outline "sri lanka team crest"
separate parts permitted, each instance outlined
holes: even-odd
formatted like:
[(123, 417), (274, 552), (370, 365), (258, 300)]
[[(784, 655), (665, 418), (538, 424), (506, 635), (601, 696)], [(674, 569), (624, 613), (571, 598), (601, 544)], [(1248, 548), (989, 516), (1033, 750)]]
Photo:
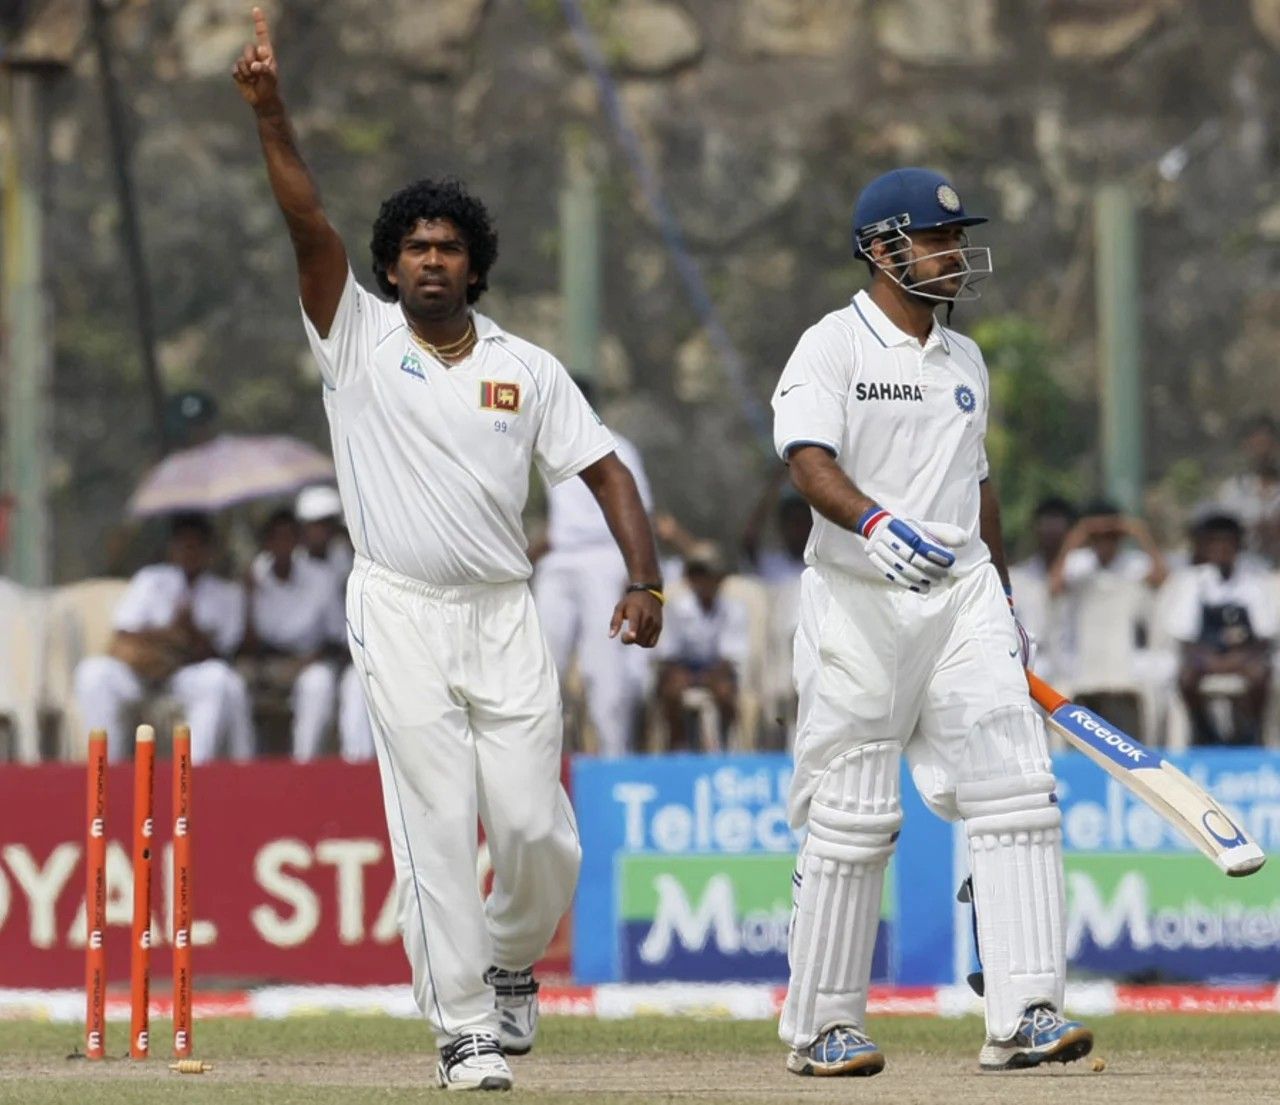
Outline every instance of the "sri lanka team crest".
[(976, 399), (974, 393), (967, 385), (962, 384), (957, 386), (954, 391), (954, 398), (958, 407), (963, 413), (968, 414), (972, 413), (976, 406)]
[(492, 381), (481, 381), (481, 407), (485, 409), (517, 413), (520, 408), (520, 386), (515, 383)]

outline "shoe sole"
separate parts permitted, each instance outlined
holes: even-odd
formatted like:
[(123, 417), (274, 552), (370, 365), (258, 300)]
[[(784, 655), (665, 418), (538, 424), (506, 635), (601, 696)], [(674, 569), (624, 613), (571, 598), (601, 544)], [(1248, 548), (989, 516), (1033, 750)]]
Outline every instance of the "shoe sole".
[(871, 1054), (856, 1057), (844, 1063), (834, 1064), (816, 1064), (811, 1061), (805, 1061), (803, 1066), (798, 1069), (792, 1066), (789, 1060), (787, 1068), (791, 1073), (803, 1076), (824, 1077), (848, 1077), (871, 1076), (879, 1073), (884, 1069), (885, 1061), (882, 1054)]
[(995, 1072), (1030, 1069), (1045, 1063), (1054, 1062), (1065, 1064), (1083, 1058), (1089, 1054), (1093, 1045), (1093, 1035), (1088, 1029), (1079, 1028), (1065, 1034), (1053, 1051), (1039, 1053), (1031, 1052), (1020, 1052), (1010, 1056), (1008, 1061), (999, 1065), (980, 1064), (980, 1068), (985, 1071)]
[(523, 1056), (529, 1054), (533, 1048), (533, 1044), (521, 1047), (510, 1046), (506, 1044), (502, 1044), (502, 1049), (505, 1055), (512, 1056)]
[(498, 1076), (487, 1076), (478, 1083), (447, 1083), (444, 1088), (450, 1091), (508, 1091), (512, 1089), (513, 1084), (512, 1080)]

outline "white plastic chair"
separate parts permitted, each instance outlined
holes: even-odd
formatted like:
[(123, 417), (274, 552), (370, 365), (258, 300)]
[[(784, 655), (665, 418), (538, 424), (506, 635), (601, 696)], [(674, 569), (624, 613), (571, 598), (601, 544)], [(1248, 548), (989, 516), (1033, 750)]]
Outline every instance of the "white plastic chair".
[(8, 580), (0, 579), (0, 714), (9, 720), (14, 735), (8, 757), (23, 763), (37, 763), (40, 759), (39, 711), (44, 680), (45, 631), (45, 596), (43, 592), (30, 590)]

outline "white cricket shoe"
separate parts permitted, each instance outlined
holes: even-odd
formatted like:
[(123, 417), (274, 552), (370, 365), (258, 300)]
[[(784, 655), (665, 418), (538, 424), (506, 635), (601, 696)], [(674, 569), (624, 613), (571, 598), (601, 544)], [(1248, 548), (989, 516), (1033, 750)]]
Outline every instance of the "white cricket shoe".
[(989, 1071), (1003, 1071), (1028, 1068), (1047, 1062), (1067, 1063), (1088, 1056), (1093, 1044), (1093, 1033), (1080, 1022), (1066, 1019), (1049, 1004), (1039, 1004), (1030, 1007), (1025, 1011), (1012, 1036), (1006, 1040), (988, 1040), (980, 1052), (979, 1061), (981, 1069)]
[(494, 1033), (483, 1030), (470, 1030), (464, 1032), (453, 1042), (440, 1049), (440, 1057), (437, 1067), (437, 1079), (440, 1086), (449, 1090), (510, 1090), (513, 1084), (513, 1076), (504, 1056), (499, 1039)]
[(835, 1024), (824, 1027), (815, 1040), (806, 1047), (792, 1049), (787, 1060), (787, 1070), (798, 1075), (826, 1077), (835, 1076), (872, 1076), (884, 1069), (885, 1059), (879, 1049), (858, 1027), (848, 1024)]
[(499, 1016), (499, 1036), (503, 1050), (508, 1055), (525, 1055), (532, 1049), (536, 1037), (539, 1017), (538, 997), (539, 983), (534, 979), (532, 967), (516, 971), (509, 971), (493, 966), (485, 974), (485, 981), (494, 988), (496, 1009)]

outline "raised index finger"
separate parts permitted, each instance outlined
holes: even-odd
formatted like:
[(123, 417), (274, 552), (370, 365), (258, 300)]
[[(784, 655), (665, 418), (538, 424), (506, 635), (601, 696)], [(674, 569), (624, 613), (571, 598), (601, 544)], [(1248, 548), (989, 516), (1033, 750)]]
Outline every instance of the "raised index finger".
[(270, 49), (271, 45), (270, 34), (266, 18), (261, 8), (255, 6), (252, 11), (256, 39), (259, 44)]

